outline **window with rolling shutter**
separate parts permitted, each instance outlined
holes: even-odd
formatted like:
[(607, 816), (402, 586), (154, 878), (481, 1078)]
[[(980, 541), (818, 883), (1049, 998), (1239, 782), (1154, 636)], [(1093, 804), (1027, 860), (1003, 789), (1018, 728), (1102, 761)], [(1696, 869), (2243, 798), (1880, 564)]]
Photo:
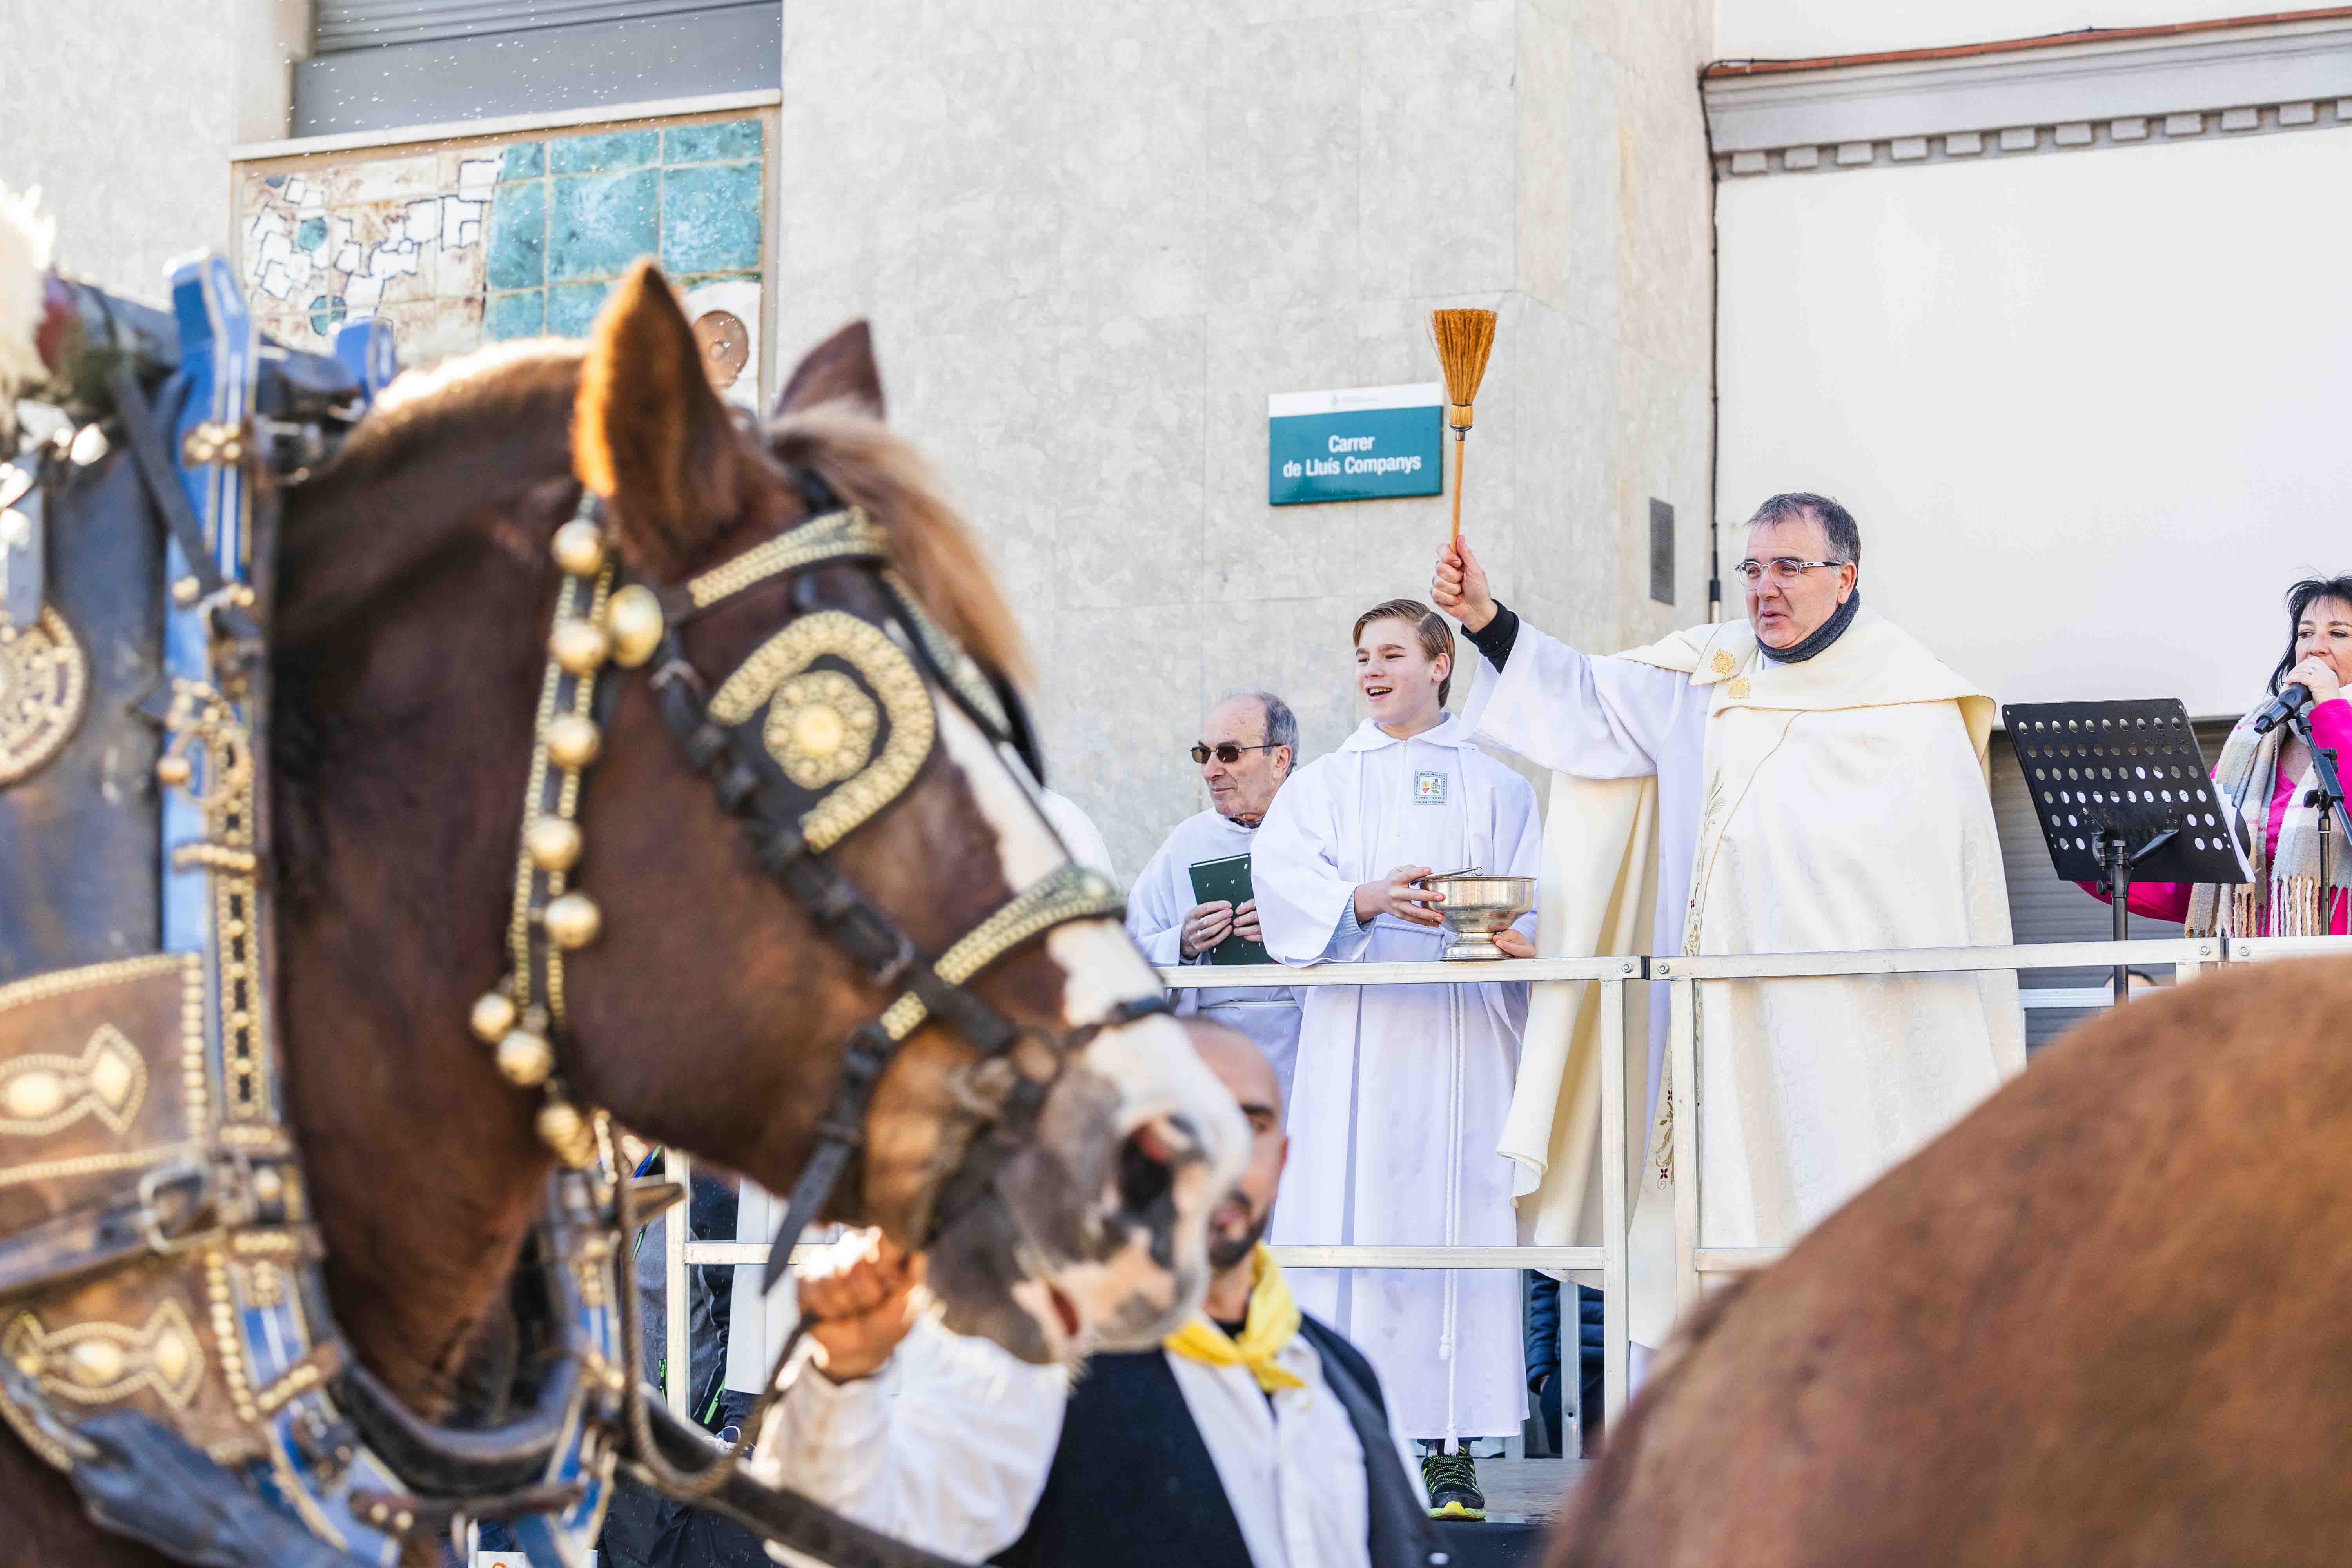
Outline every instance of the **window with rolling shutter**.
[(757, 6), (759, 0), (317, 0), (314, 47), (321, 53), (402, 44), (444, 42), (482, 36), (591, 23), (648, 19)]
[(781, 0), (315, 0), (312, 56), (294, 65), (293, 134), (315, 135), (562, 111), (775, 89), (782, 83)]

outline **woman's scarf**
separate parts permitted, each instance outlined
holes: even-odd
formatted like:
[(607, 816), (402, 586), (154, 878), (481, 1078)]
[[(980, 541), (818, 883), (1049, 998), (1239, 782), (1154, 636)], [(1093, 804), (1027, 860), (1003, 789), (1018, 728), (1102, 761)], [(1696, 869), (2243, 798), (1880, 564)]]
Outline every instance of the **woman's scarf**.
[[(2305, 771), (2284, 815), (2274, 857), (2266, 848), (2269, 811), (2277, 788), (2276, 769), (2290, 727), (2280, 724), (2264, 736), (2256, 734), (2252, 724), (2267, 701), (2239, 721), (2225, 742), (2212, 782), (2223, 806), (2243, 800), (2237, 811), (2253, 870), (2252, 880), (2236, 886), (2198, 882), (2193, 889), (2184, 930), (2191, 935), (2297, 936), (2327, 934), (2329, 900), (2322, 898), (2318, 810), (2305, 802), (2316, 783), (2315, 770)], [(2352, 844), (2336, 843), (2330, 847), (2329, 880), (2336, 889), (2352, 888)]]
[(1197, 1362), (1216, 1366), (1246, 1366), (1264, 1393), (1307, 1386), (1303, 1380), (1278, 1363), (1276, 1357), (1298, 1331), (1302, 1315), (1277, 1264), (1262, 1242), (1252, 1253), (1254, 1281), (1243, 1331), (1237, 1342), (1204, 1316), (1198, 1316), (1162, 1342), (1165, 1350)]

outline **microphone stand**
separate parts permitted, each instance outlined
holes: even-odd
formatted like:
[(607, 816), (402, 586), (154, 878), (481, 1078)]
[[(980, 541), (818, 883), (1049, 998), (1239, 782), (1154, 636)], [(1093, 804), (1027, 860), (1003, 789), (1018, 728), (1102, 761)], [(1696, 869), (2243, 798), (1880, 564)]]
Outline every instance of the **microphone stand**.
[(2340, 826), (2352, 843), (2352, 815), (2347, 815), (2347, 800), (2334, 748), (2324, 748), (2317, 744), (2306, 709), (2291, 715), (2289, 721), (2311, 752), (2317, 787), (2307, 794), (2304, 804), (2319, 808), (2319, 858), (2321, 893), (2320, 932), (2326, 935), (2333, 923), (2336, 897), (2331, 877), (2331, 822)]

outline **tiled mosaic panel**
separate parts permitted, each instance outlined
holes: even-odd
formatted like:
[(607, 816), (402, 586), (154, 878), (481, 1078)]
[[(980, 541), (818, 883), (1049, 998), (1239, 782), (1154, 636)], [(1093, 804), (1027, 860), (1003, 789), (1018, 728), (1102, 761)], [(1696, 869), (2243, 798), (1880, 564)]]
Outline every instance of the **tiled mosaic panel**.
[(764, 121), (750, 118), (685, 124), (655, 123), (309, 162), (298, 170), (246, 171), (239, 194), (245, 279), (265, 331), (296, 345), (320, 348), (341, 322), (380, 314), (394, 322), (404, 364), (420, 366), (502, 338), (584, 334), (613, 285), (639, 256), (655, 255), (684, 295), (719, 381), (737, 401), (756, 402), (764, 210)]

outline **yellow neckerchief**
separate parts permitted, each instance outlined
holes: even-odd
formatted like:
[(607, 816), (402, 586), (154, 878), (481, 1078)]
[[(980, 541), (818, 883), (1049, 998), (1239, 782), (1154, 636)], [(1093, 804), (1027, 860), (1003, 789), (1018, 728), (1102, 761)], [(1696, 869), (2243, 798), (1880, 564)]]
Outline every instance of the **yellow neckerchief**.
[(1163, 1342), (1164, 1350), (1197, 1362), (1215, 1366), (1246, 1366), (1265, 1393), (1306, 1386), (1304, 1381), (1279, 1364), (1276, 1357), (1298, 1331), (1301, 1315), (1286, 1279), (1262, 1242), (1252, 1253), (1253, 1283), (1243, 1332), (1237, 1342), (1204, 1316), (1198, 1316)]

